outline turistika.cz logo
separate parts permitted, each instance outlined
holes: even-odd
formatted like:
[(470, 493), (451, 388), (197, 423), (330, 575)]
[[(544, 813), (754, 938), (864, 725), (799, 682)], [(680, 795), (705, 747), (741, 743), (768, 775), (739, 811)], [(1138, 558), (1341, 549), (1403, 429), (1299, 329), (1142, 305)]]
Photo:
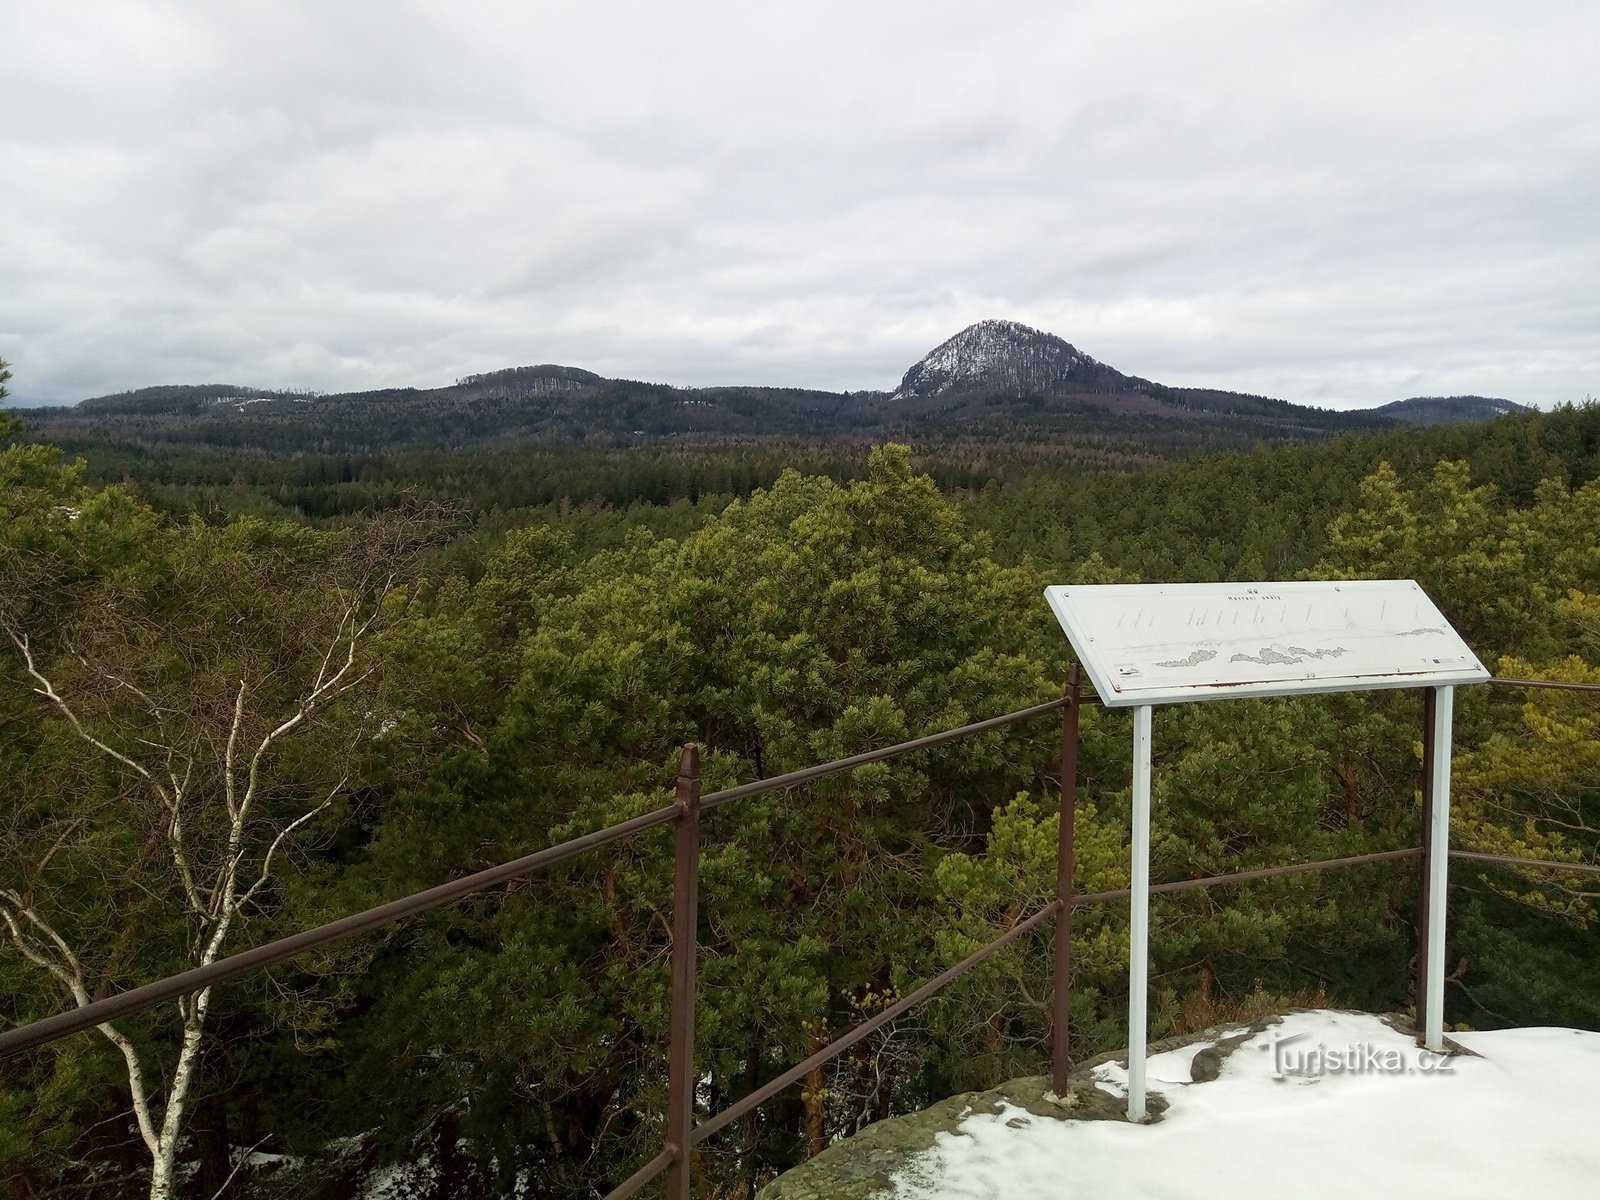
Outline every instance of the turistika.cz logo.
[(1417, 1050), (1414, 1057), (1403, 1048), (1363, 1043), (1334, 1046), (1310, 1042), (1310, 1033), (1304, 1032), (1283, 1036), (1269, 1029), (1267, 1039), (1259, 1048), (1272, 1054), (1272, 1077), (1280, 1082), (1290, 1079), (1314, 1079), (1330, 1075), (1376, 1075), (1451, 1074), (1453, 1069), (1450, 1055), (1422, 1048)]

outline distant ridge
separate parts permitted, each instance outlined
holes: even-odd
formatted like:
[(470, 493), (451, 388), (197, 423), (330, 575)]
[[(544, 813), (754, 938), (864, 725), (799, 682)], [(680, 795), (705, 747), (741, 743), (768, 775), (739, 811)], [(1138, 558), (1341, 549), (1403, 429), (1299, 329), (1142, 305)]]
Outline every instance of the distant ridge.
[(210, 384), (206, 385), (158, 385), (82, 400), (75, 407), (87, 413), (198, 414), (226, 401), (247, 402), (266, 399), (275, 400), (306, 399), (312, 394), (304, 391), (270, 390), (233, 385)]
[(1488, 419), (1524, 409), (1508, 400), (1471, 396), (1413, 398), (1369, 410), (1329, 411), (1259, 395), (1165, 384), (1123, 373), (1052, 334), (1009, 319), (980, 320), (945, 340), (907, 370), (895, 391), (830, 392), (771, 386), (685, 387), (605, 377), (581, 368), (548, 363), (470, 374), (438, 387), (393, 386), (357, 392), (321, 393), (215, 384), (151, 387), (83, 400), (76, 408), (31, 410), (20, 415), (43, 436), (87, 443), (118, 435), (138, 444), (208, 445), (230, 453), (245, 448), (276, 453), (379, 453), (403, 447), (449, 450), (544, 443), (619, 448), (665, 439), (703, 442), (732, 439), (903, 440), (919, 446), (1002, 444), (1068, 454), (1086, 463), (1135, 465), (1199, 449), (1313, 440), (1355, 430)]
[(1393, 402), (1368, 410), (1372, 415), (1398, 420), (1412, 425), (1425, 426), (1449, 422), (1480, 421), (1507, 414), (1531, 411), (1528, 407), (1506, 399), (1469, 395), (1444, 397), (1416, 397)]

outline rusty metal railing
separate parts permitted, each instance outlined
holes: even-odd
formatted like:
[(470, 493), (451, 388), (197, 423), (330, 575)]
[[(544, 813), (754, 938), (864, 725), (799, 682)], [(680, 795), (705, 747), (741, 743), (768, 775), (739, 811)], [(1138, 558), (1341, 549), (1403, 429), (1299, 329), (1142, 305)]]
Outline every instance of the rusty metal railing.
[[(1080, 707), (1100, 701), (1081, 695), (1077, 665), (1072, 666), (1064, 696), (1031, 707), (824, 764), (701, 795), (698, 747), (688, 744), (681, 754), (674, 803), (626, 821), (411, 895), (0, 1034), (1, 1059), (442, 905), (667, 823), (676, 824), (667, 1118), (663, 1150), (607, 1195), (607, 1200), (623, 1200), (665, 1173), (669, 1200), (689, 1198), (691, 1149), (921, 1003), (998, 952), (1055, 918), (1051, 1035), (1052, 1087), (1064, 1094), (1070, 1068), (1071, 919), (1074, 908), (1130, 898), (1132, 888), (1080, 894), (1073, 891), (1078, 725)], [(884, 761), (1061, 711), (1061, 816), (1055, 898), (965, 958), (734, 1104), (696, 1124), (693, 1119), (694, 982), (697, 953), (699, 826), (703, 812), (752, 796), (788, 789), (869, 763)], [(1424, 856), (1427, 844), (1352, 856), (1264, 868), (1150, 885), (1153, 895)], [(1519, 867), (1600, 873), (1600, 866), (1454, 850), (1450, 857)], [(1493, 678), (1489, 683), (1505, 686), (1600, 692), (1600, 685)], [(1431, 754), (1431, 713), (1424, 716), (1424, 755)]]

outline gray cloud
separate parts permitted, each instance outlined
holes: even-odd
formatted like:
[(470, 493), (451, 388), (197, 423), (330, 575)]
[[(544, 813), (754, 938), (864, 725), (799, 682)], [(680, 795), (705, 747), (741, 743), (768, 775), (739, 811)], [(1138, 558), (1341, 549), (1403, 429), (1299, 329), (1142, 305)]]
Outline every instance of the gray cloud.
[(8, 20), (0, 124), (0, 354), (14, 362), (17, 402), (59, 402), (146, 383), (221, 381), (325, 389), (436, 383), (497, 366), (547, 361), (672, 382), (889, 388), (912, 361), (969, 321), (1003, 315), (1048, 329), (1121, 369), (1173, 383), (1234, 388), (1343, 408), (1423, 393), (1479, 392), (1547, 405), (1600, 391), (1600, 9), (1583, 0), (1519, 7), (1373, 4), (1010, 2), (769, 5), (722, 3), (102, 3), (23, 3)]

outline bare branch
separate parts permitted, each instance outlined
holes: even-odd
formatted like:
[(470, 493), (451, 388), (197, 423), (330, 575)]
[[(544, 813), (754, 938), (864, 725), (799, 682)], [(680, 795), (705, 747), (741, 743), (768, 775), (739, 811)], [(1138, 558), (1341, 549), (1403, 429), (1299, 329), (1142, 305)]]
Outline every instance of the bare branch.
[(258, 878), (238, 899), (235, 908), (241, 908), (252, 899), (257, 890), (265, 884), (270, 876), (273, 857), (286, 838), (328, 808), (337, 794), (344, 786), (346, 779), (341, 779), (322, 802), (306, 812), (279, 831), (266, 852)]
[(170, 802), (167, 840), (189, 907), (193, 912), (203, 915), (208, 911), (199, 887), (195, 879), (189, 856), (183, 822), (183, 802), (186, 796), (193, 769), (192, 761), (186, 764), (183, 781), (176, 785)]
[(89, 733), (71, 706), (56, 690), (52, 683), (39, 669), (32, 654), (28, 636), (19, 633), (7, 623), (5, 627), (7, 635), (22, 655), (27, 672), (37, 685), (32, 689), (56, 706), (69, 721), (82, 739), (100, 751), (134, 771), (150, 783), (169, 807), (171, 803), (166, 791), (147, 768)]
[[(68, 962), (57, 962), (47, 955), (36, 941), (28, 936), (17, 922), (17, 916), (28, 916), (28, 910), (14, 891), (5, 890), (0, 895), (11, 907), (0, 907), (0, 921), (4, 922), (17, 949), (25, 958), (54, 977), (69, 989), (75, 996), (87, 995), (80, 973), (74, 975), (73, 968), (77, 961), (69, 956)], [(80, 1005), (88, 1001), (80, 1000)]]
[[(370, 619), (350, 632), (344, 661), (331, 676), (326, 676), (325, 668), (319, 674), (317, 682), (311, 691), (301, 699), (295, 713), (265, 735), (252, 755), (244, 798), (240, 804), (241, 821), (257, 794), (260, 766), (267, 752), (274, 743), (301, 727), (317, 707), (361, 684), (373, 673), (373, 667), (347, 679), (354, 667), (360, 640), (373, 623)], [(336, 636), (329, 652), (345, 637), (342, 633)], [(353, 612), (348, 610), (345, 618), (341, 620), (341, 630), (345, 619), (354, 621)]]
[[(29, 907), (20, 903), (20, 897), (11, 889), (3, 889), (0, 894), (12, 909), (0, 906), (0, 920), (5, 923), (14, 943), (26, 959), (45, 970), (64, 984), (79, 1007), (86, 1007), (91, 1001), (84, 979), (80, 961), (61, 935)], [(136, 1118), (142, 1138), (153, 1155), (157, 1153), (159, 1144), (151, 1114), (141, 1063), (136, 1048), (111, 1022), (103, 1022), (95, 1026), (119, 1051), (123, 1056)], [(18, 914), (49, 937), (62, 957), (60, 962), (52, 963), (21, 930), (16, 921)]]
[[(352, 675), (361, 640), (378, 614), (357, 626), (353, 604), (341, 615), (338, 631), (330, 641), (312, 690), (301, 698), (294, 713), (264, 735), (252, 754), (242, 797), (235, 790), (232, 750), (243, 716), (246, 688), (242, 682), (235, 707), (235, 719), (231, 737), (227, 788), (234, 797), (229, 804), (231, 822), (226, 850), (208, 915), (217, 922), (202, 956), (202, 962), (210, 962), (226, 937), (234, 912), (263, 885), (270, 871), (271, 858), (285, 837), (321, 811), (344, 784), (342, 779), (321, 805), (293, 821), (276, 835), (263, 862), (262, 874), (241, 898), (237, 891), (244, 831), (259, 792), (261, 764), (274, 743), (302, 728), (317, 707), (363, 683), (373, 672), (373, 667)], [(340, 644), (345, 647), (343, 662), (329, 675), (329, 667)]]
[[(62, 848), (70, 837), (85, 824), (87, 818), (79, 817), (70, 822), (47, 851), (42, 856), (32, 872), (35, 884), (41, 879), (51, 860)], [(30, 893), (32, 888), (30, 884)]]
[(235, 697), (234, 711), (226, 746), (224, 762), (225, 796), (227, 811), (231, 819), (237, 820), (238, 814), (235, 766), (238, 739), (243, 723), (247, 685), (245, 680), (241, 680)]
[(210, 1200), (220, 1200), (224, 1195), (241, 1169), (248, 1164), (250, 1156), (269, 1140), (269, 1135), (258, 1140), (255, 1144), (238, 1152), (232, 1169), (218, 1189), (213, 1194)]
[(335, 652), (342, 641), (344, 625), (352, 614), (348, 606), (341, 616), (338, 628), (334, 636), (330, 640), (323, 654), (318, 671), (312, 686), (313, 693), (320, 690)]
[[(113, 684), (132, 693), (142, 701), (156, 722), (158, 728), (165, 730), (163, 710), (148, 694), (130, 681), (109, 671), (92, 668), (85, 657), (78, 654), (79, 662)], [(159, 747), (165, 743), (148, 743)]]

